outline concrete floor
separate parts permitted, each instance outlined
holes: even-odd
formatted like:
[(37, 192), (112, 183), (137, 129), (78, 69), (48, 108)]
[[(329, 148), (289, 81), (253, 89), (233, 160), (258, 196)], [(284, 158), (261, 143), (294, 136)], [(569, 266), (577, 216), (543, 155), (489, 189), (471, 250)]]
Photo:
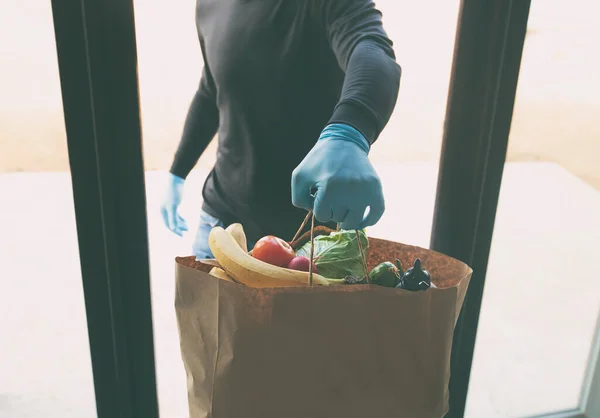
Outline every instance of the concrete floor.
[[(547, 163), (514, 163), (506, 165), (476, 349), (467, 418), (496, 418), (517, 417), (569, 408), (576, 405), (600, 303), (600, 285), (596, 272), (600, 266), (597, 249), (600, 238), (600, 193), (556, 165)], [(0, 174), (0, 192), (5, 203), (0, 208), (0, 318), (0, 418), (95, 418), (93, 388), (70, 181), (68, 174), (55, 173), (22, 174)], [(177, 238), (163, 227), (157, 210), (162, 190), (162, 172), (148, 172), (147, 180), (156, 360), (161, 417), (187, 418), (185, 376), (179, 354), (178, 337), (173, 305), (173, 256), (188, 254), (192, 236)], [(430, 232), (436, 180), (436, 166), (432, 164), (378, 165), (386, 190), (391, 190), (402, 178), (405, 193), (421, 195), (423, 206), (403, 206), (395, 193), (388, 192), (388, 211), (382, 222), (369, 232), (373, 235), (427, 247)], [(188, 183), (187, 194), (182, 210), (192, 225), (200, 203), (199, 190), (205, 172), (194, 172)]]

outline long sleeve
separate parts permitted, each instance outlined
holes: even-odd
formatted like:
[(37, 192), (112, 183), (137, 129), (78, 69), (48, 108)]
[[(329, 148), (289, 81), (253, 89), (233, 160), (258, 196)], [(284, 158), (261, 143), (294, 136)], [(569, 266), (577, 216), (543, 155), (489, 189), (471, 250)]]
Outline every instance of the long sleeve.
[(185, 179), (197, 162), (214, 137), (218, 129), (219, 123), (219, 113), (216, 101), (216, 90), (214, 82), (207, 63), (206, 56), (204, 52), (204, 43), (200, 40), (204, 62), (204, 66), (199, 87), (191, 103), (184, 125), (182, 137), (175, 155), (170, 171), (172, 174)]
[(334, 111), (329, 123), (346, 123), (361, 132), (371, 144), (375, 141), (389, 120), (396, 104), (400, 84), (401, 70), (396, 61), (392, 42), (388, 37), (383, 27), (380, 11), (376, 9), (373, 0), (315, 0), (314, 13), (322, 24), (341, 68), (345, 73), (344, 83), (340, 99)]

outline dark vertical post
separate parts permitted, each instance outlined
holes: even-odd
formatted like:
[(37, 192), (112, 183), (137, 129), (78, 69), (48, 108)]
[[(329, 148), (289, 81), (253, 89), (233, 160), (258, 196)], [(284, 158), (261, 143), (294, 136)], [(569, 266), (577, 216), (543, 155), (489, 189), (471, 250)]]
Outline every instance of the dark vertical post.
[(464, 413), (481, 303), (500, 187), (505, 159), (530, 5), (530, 0), (511, 0), (497, 1), (463, 0), (460, 10), (444, 133), (431, 241), (431, 248), (459, 259), (472, 266), (474, 273), (456, 329), (452, 357), (450, 391), (450, 418), (464, 417)]
[(600, 417), (600, 317), (597, 318), (596, 329), (594, 338), (588, 361), (588, 369), (582, 386), (581, 407), (586, 417)]
[(98, 418), (158, 418), (152, 325), (144, 175), (139, 110), (135, 32), (132, 0), (52, 0), (52, 5), (77, 224), (78, 237)]

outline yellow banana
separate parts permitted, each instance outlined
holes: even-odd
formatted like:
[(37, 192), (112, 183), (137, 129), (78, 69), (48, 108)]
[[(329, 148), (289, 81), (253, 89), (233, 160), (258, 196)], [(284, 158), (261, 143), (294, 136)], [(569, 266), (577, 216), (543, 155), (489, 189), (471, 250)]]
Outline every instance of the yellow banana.
[(243, 226), (239, 223), (234, 223), (227, 227), (225, 231), (229, 232), (244, 251), (244, 252), (248, 252), (247, 243), (247, 238), (244, 231)]
[[(303, 287), (308, 286), (308, 273), (274, 266), (259, 260), (253, 257), (243, 250), (236, 242), (232, 235), (224, 229), (220, 227), (216, 227), (211, 230), (209, 237), (209, 246), (216, 259), (224, 270), (237, 282), (253, 287), (259, 288), (264, 287)], [(329, 282), (323, 277), (317, 274), (313, 274), (313, 284), (318, 285), (328, 286)]]
[(210, 270), (209, 274), (220, 279), (228, 281), (233, 282), (233, 281), (227, 274), (224, 270), (218, 267), (214, 267)]

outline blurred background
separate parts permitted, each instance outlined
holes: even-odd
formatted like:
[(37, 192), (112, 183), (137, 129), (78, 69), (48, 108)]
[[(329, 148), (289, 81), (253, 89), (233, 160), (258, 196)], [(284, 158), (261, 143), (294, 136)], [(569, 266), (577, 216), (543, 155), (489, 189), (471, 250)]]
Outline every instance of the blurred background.
[[(600, 283), (595, 278), (600, 230), (600, 59), (596, 52), (600, 29), (597, 24), (598, 4), (591, 0), (533, 0), (531, 10), (478, 335), (467, 410), (467, 417), (523, 417), (577, 406), (600, 305)], [(0, 417), (95, 417), (93, 391), (62, 106), (50, 1), (33, 0), (25, 2), (0, 0), (0, 149), (0, 318), (0, 336)], [(187, 109), (197, 86), (202, 66), (194, 19), (195, 0), (177, 1), (135, 0), (142, 125), (147, 186), (157, 368), (161, 414), (168, 417), (187, 417), (185, 374), (181, 365), (173, 303), (172, 256), (189, 254), (191, 234), (180, 240), (163, 227), (158, 212), (164, 177), (178, 143)], [(429, 243), (437, 173), (459, 5), (459, 0), (408, 2), (377, 0), (403, 72), (399, 98), (393, 117), (370, 155), (381, 175), (388, 200), (387, 214), (370, 234), (426, 247)], [(202, 158), (188, 182), (183, 210), (193, 227), (199, 212), (201, 184), (215, 158), (216, 140)], [(421, 197), (422, 205), (406, 207), (398, 190)]]

